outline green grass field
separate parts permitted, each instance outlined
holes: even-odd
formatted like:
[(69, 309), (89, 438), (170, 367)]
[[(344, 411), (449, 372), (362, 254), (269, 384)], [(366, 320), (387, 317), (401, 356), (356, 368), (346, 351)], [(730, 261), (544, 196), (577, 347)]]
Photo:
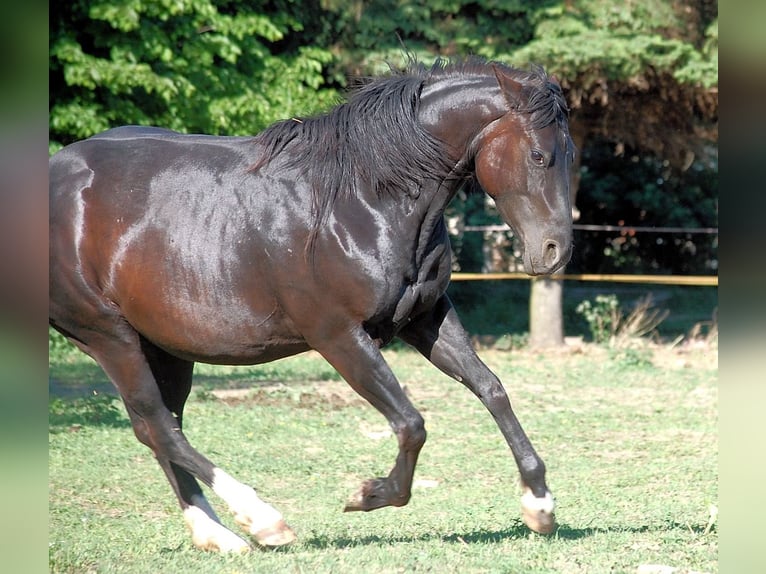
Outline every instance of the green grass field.
[[(464, 387), (443, 376), (411, 350), (386, 351), (387, 358), (426, 420), (429, 437), (420, 458), (410, 505), (366, 513), (341, 513), (345, 500), (364, 479), (388, 473), (397, 449), (384, 419), (356, 396), (318, 356), (312, 353), (255, 368), (197, 366), (197, 383), (188, 404), (185, 431), (192, 444), (227, 471), (256, 488), (261, 496), (281, 510), (300, 540), (284, 549), (231, 556), (206, 553), (194, 549), (169, 485), (148, 449), (136, 441), (118, 402), (106, 393), (105, 378), (89, 359), (64, 352), (52, 354), (49, 451), (50, 572), (212, 573), (279, 572), (338, 573), (418, 572), (601, 573), (665, 572), (659, 566), (676, 568), (674, 574), (717, 571), (717, 530), (713, 520), (717, 503), (717, 347), (649, 348), (618, 351), (588, 345), (567, 353), (542, 354), (488, 350), (481, 355), (503, 379), (522, 423), (548, 466), (548, 481), (557, 500), (558, 529), (551, 537), (531, 533), (520, 521), (518, 476), (509, 451), (487, 411)], [(213, 494), (209, 496), (227, 526), (237, 527)]]

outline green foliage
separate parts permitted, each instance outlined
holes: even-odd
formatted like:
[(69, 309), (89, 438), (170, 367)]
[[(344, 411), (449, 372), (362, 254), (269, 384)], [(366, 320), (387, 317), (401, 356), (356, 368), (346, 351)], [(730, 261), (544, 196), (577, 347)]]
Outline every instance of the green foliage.
[[(621, 307), (618, 297), (614, 294), (597, 294), (593, 303), (587, 299), (583, 301), (576, 307), (576, 312), (584, 317), (589, 327), (594, 342), (618, 349), (628, 349), (635, 348), (635, 344), (640, 342), (642, 337), (657, 335), (657, 328), (668, 315), (669, 311), (654, 308), (651, 294), (640, 299), (633, 305), (631, 310), (627, 311)], [(626, 361), (633, 365), (633, 357)]]
[(610, 349), (610, 358), (618, 369), (625, 370), (631, 369), (644, 370), (649, 369), (653, 367), (653, 362), (651, 357), (651, 353), (647, 348), (625, 347), (616, 348)]
[(619, 302), (616, 295), (611, 294), (609, 295), (597, 295), (594, 301), (586, 300), (582, 301), (576, 308), (576, 312), (582, 315), (588, 324), (593, 341), (599, 344), (607, 344), (616, 332), (619, 321)]
[(50, 62), (50, 132), (53, 142), (67, 143), (120, 124), (153, 124), (185, 132), (220, 134), (252, 134), (278, 119), (292, 115), (313, 113), (336, 99), (335, 89), (325, 88), (324, 67), (334, 59), (327, 48), (310, 44), (311, 38), (303, 33), (311, 30), (312, 12), (288, 3), (276, 10), (272, 4), (239, 1), (217, 2), (210, 0), (164, 0), (157, 2), (126, 0), (117, 3), (103, 0), (94, 2), (57, 3), (51, 15)]
[(351, 69), (368, 72), (384, 70), (388, 61), (397, 64), (402, 61), (402, 46), (423, 60), (430, 61), (436, 55), (452, 56), (474, 54), (490, 58), (495, 58), (525, 44), (531, 37), (532, 29), (531, 22), (540, 6), (550, 3), (525, 0), (502, 1), (494, 0), (440, 0), (433, 2), (414, 3), (401, 0), (384, 0), (373, 2), (325, 0), (323, 6), (337, 16), (336, 29), (338, 43), (344, 48), (343, 59)]
[[(516, 62), (540, 62), (557, 74), (576, 83), (578, 89), (586, 89), (603, 77), (613, 80), (628, 80), (641, 75), (647, 70), (668, 71), (678, 82), (696, 84), (707, 88), (718, 84), (717, 46), (717, 18), (703, 29), (690, 34), (685, 32), (690, 25), (683, 16), (687, 13), (676, 4), (662, 0), (616, 3), (605, 0), (581, 0), (576, 2), (556, 3), (535, 13), (533, 39), (512, 55)], [(697, 34), (704, 35), (704, 41), (700, 47)]]

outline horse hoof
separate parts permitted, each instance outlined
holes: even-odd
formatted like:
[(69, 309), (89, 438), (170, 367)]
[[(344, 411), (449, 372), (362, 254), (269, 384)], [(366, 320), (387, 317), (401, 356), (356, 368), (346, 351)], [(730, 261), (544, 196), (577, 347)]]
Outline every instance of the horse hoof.
[(410, 494), (408, 493), (401, 495), (392, 496), (389, 490), (388, 478), (378, 478), (365, 481), (357, 492), (351, 496), (344, 508), (344, 512), (359, 511), (365, 512), (389, 506), (403, 506), (407, 504), (410, 498)]
[(362, 511), (366, 511), (365, 502), (364, 487), (357, 492), (352, 495), (347, 502), (344, 508), (343, 512)]
[(297, 537), (290, 527), (282, 520), (280, 520), (272, 526), (261, 530), (253, 535), (254, 539), (259, 545), (269, 547), (275, 547), (287, 545), (295, 541)]
[(550, 534), (555, 528), (554, 500), (551, 494), (548, 490), (544, 498), (536, 498), (530, 490), (526, 490), (521, 500), (522, 504), (522, 520), (530, 529), (541, 534)]

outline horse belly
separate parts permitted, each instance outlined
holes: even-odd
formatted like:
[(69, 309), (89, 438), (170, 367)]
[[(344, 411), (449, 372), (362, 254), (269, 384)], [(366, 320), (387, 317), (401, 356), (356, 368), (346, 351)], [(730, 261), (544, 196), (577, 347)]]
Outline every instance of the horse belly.
[[(160, 268), (153, 269), (129, 264), (133, 257), (127, 257), (126, 272), (115, 277), (110, 296), (119, 307), (126, 320), (143, 336), (174, 355), (193, 361), (224, 364), (252, 364), (266, 362), (307, 350), (305, 342), (272, 293), (268, 281), (236, 274), (211, 280), (202, 273), (171, 265), (172, 257), (165, 258)], [(140, 269), (138, 275), (131, 273), (130, 269)]]

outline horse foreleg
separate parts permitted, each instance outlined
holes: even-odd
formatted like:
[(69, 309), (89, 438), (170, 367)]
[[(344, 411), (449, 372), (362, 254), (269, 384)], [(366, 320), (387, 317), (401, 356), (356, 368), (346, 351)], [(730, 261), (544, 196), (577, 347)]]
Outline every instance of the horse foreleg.
[(385, 416), (398, 440), (399, 451), (394, 466), (388, 476), (367, 480), (346, 504), (344, 511), (368, 511), (387, 506), (404, 506), (410, 501), (413, 476), (419, 453), (427, 437), (423, 418), (411, 403), (378, 349), (367, 333), (360, 329), (344, 336), (328, 337), (323, 345), (315, 347), (345, 379), (354, 390)]
[(399, 334), (401, 338), (415, 347), (438, 368), (470, 389), (481, 401), (492, 415), (510, 447), (520, 473), (523, 491), (521, 501), (523, 521), (533, 530), (542, 533), (549, 533), (555, 528), (554, 501), (545, 479), (546, 471), (544, 463), (536, 452), (513, 411), (507, 394), (500, 381), (479, 358), (473, 348), (469, 338), (446, 294), (437, 303), (430, 314), (420, 317)]

